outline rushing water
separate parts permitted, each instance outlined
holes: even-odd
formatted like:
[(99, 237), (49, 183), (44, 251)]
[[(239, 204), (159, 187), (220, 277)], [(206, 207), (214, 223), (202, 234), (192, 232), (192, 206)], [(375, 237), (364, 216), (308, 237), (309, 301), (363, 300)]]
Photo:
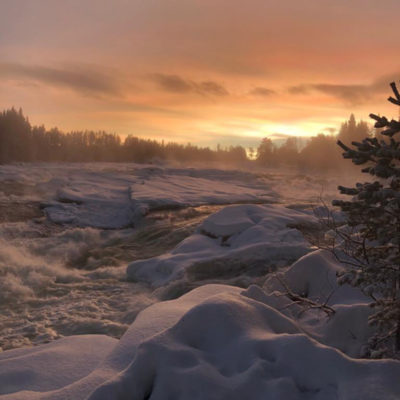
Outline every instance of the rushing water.
[(134, 260), (156, 256), (168, 251), (190, 234), (201, 221), (217, 208), (206, 206), (173, 211), (161, 211), (150, 214), (140, 227), (134, 229), (108, 230), (63, 227), (49, 222), (41, 213), (39, 205), (28, 201), (15, 207), (2, 203), (3, 210), (12, 208), (12, 213), (3, 215), (3, 221), (0, 225), (0, 347), (6, 349), (44, 342), (66, 335), (89, 333), (102, 333), (117, 337), (121, 336), (141, 309), (159, 299), (146, 287), (137, 283), (127, 282), (125, 272), (127, 263)]

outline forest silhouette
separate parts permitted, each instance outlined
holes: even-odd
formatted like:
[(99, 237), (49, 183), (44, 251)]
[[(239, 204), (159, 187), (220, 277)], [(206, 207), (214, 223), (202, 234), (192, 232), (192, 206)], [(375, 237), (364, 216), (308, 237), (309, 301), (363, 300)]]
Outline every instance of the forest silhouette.
[(143, 163), (169, 161), (173, 161), (185, 163), (204, 162), (208, 163), (213, 162), (239, 166), (249, 163), (254, 163), (260, 166), (271, 167), (295, 167), (305, 169), (327, 170), (340, 168), (342, 163), (341, 150), (336, 144), (338, 139), (347, 144), (357, 141), (374, 134), (366, 122), (361, 121), (357, 123), (353, 114), (348, 121), (344, 122), (336, 136), (320, 134), (310, 138), (306, 144), (300, 145), (301, 141), (295, 137), (289, 137), (282, 145), (278, 146), (269, 138), (262, 139), (257, 150), (251, 149), (247, 152), (243, 146), (230, 146), (223, 148), (218, 145), (216, 149), (189, 144), (183, 144), (145, 139), (129, 135), (123, 141), (119, 135), (102, 131), (73, 131), (65, 133), (56, 128), (47, 130), (44, 126), (32, 126), (21, 109), (11, 108), (0, 113), (0, 164), (15, 162), (132, 162)]

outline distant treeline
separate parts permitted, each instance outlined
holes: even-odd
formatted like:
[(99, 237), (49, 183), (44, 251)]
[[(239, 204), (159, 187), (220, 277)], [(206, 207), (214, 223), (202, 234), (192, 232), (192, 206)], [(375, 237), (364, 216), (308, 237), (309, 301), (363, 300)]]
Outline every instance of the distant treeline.
[(237, 146), (231, 146), (227, 148), (214, 150), (203, 148), (189, 144), (185, 145), (171, 142), (167, 143), (131, 136), (127, 136), (123, 141), (117, 134), (113, 134), (102, 131), (75, 131), (64, 133), (57, 128), (47, 129), (43, 126), (32, 126), (24, 115), (21, 109), (18, 111), (13, 108), (0, 113), (0, 163), (19, 162), (53, 162), (57, 161), (68, 162), (93, 162), (97, 161), (114, 162), (148, 162), (154, 160), (174, 160), (183, 162), (210, 161), (215, 161), (227, 163), (239, 163), (247, 160), (245, 147)]
[[(241, 146), (218, 147), (214, 150), (207, 147), (200, 147), (189, 144), (168, 143), (128, 136), (123, 141), (118, 135), (105, 132), (83, 131), (75, 131), (64, 133), (56, 128), (48, 130), (43, 126), (32, 126), (21, 110), (17, 111), (13, 108), (0, 113), (0, 163), (21, 162), (94, 162), (98, 161), (113, 162), (136, 162), (141, 163), (154, 161), (171, 160), (182, 162), (218, 162), (228, 164), (241, 164), (252, 161), (264, 166), (281, 166), (285, 165), (309, 168), (327, 169), (336, 167), (341, 161), (341, 152), (336, 143), (337, 137), (321, 135), (311, 138), (309, 142), (300, 149), (296, 138), (291, 137), (282, 145), (278, 147), (268, 138), (263, 139), (257, 149), (250, 149), (247, 153), (245, 148)], [(367, 124), (363, 122), (356, 123), (353, 114), (349, 120), (343, 124), (338, 136), (344, 143), (350, 143), (354, 140), (359, 140), (371, 134)]]
[(299, 140), (295, 137), (288, 138), (284, 144), (278, 147), (268, 138), (264, 138), (258, 148), (255, 156), (257, 161), (262, 165), (275, 166), (289, 165), (309, 169), (325, 170), (343, 168), (347, 168), (353, 164), (349, 163), (343, 163), (342, 150), (337, 144), (338, 139), (349, 146), (353, 142), (360, 142), (365, 138), (373, 135), (376, 133), (364, 120), (357, 123), (353, 114), (351, 114), (350, 119), (342, 124), (337, 135), (328, 135), (320, 134), (309, 139), (305, 146), (301, 148), (299, 144)]

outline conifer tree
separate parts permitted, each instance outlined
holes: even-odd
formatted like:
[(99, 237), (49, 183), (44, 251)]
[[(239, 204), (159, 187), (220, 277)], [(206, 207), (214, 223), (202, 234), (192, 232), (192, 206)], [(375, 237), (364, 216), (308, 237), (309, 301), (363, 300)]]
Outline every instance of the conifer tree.
[[(360, 288), (372, 298), (373, 311), (369, 322), (377, 327), (375, 336), (369, 341), (370, 357), (400, 357), (400, 139), (400, 122), (371, 114), (371, 118), (375, 120), (375, 128), (381, 128), (379, 137), (367, 137), (360, 142), (352, 142), (352, 149), (339, 140), (338, 145), (344, 150), (343, 157), (352, 160), (353, 164), (365, 166), (361, 171), (372, 176), (372, 181), (357, 184), (351, 188), (339, 186), (340, 193), (353, 197), (349, 200), (335, 200), (332, 204), (340, 207), (347, 217), (347, 223), (350, 230), (342, 234), (343, 241), (341, 247), (347, 257), (347, 263), (350, 267), (339, 278), (340, 283), (349, 283)], [(400, 107), (400, 94), (394, 82), (390, 85), (395, 95), (387, 100)]]

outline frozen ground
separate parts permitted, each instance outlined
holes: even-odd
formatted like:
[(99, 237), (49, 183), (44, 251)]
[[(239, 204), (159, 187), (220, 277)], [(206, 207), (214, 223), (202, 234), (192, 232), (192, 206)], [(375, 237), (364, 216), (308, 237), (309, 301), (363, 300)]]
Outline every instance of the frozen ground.
[[(0, 354), (0, 399), (243, 399), (400, 399), (399, 361), (362, 361), (369, 329), (366, 323), (369, 312), (368, 300), (354, 288), (336, 285), (335, 272), (341, 268), (327, 253), (314, 250), (307, 239), (318, 233), (312, 208), (337, 197), (336, 186), (347, 182), (339, 177), (305, 175), (297, 172), (245, 171), (193, 168), (174, 168), (129, 164), (37, 165), (0, 166), (0, 341), (3, 350), (50, 342), (46, 345), (5, 351)], [(290, 302), (285, 294), (285, 285), (315, 301), (327, 303), (334, 313), (311, 308), (307, 310)]]

